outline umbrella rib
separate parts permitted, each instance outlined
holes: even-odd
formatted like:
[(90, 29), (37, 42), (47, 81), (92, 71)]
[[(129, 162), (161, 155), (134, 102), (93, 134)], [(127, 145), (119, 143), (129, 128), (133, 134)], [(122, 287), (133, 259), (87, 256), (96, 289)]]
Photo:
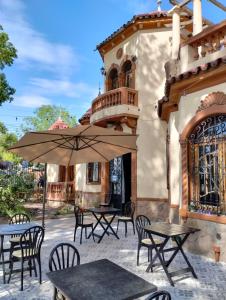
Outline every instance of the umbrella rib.
[(76, 139), (74, 139), (74, 143), (71, 150), (70, 157), (68, 163), (68, 167), (70, 164), (71, 159), (74, 149), (75, 151), (75, 147)]
[(57, 138), (59, 139), (45, 141), (33, 143), (19, 146), (15, 147), (11, 147), (7, 149), (9, 150), (18, 149), (26, 147), (33, 146), (41, 144), (43, 144), (51, 142), (57, 143), (55, 142), (58, 141), (62, 140), (62, 138)]
[[(82, 147), (78, 149), (80, 150), (83, 150), (90, 147), (91, 145), (89, 144), (87, 142), (87, 146), (80, 146)], [(92, 147), (93, 146), (100, 143), (101, 142), (97, 141), (96, 142), (92, 144)], [(84, 141), (83, 140), (83, 142), (84, 142)]]
[[(108, 159), (98, 151), (94, 148), (93, 149), (92, 145), (89, 145), (90, 149), (91, 148), (101, 156), (107, 161), (108, 161)], [(81, 140), (86, 144), (88, 143), (82, 139)]]
[[(95, 136), (112, 137), (110, 136), (114, 137), (118, 137), (117, 136), (121, 137), (121, 136), (125, 137), (129, 136), (130, 137), (136, 137), (139, 135), (133, 134), (128, 134), (125, 133), (121, 134), (97, 134), (99, 135), (93, 134), (88, 134), (87, 136), (91, 137)], [(52, 133), (44, 132), (29, 132), (33, 134), (38, 134), (47, 135), (45, 134), (52, 135), (59, 135), (57, 136), (61, 135), (61, 133), (56, 133), (50, 132)], [(76, 136), (80, 137), (82, 133), (83, 133), (91, 127), (90, 125), (89, 127), (85, 129), (80, 133), (76, 135), (74, 135), (72, 136)], [(67, 137), (71, 137), (72, 135), (73, 134), (63, 134), (63, 135)], [(107, 130), (106, 127), (105, 129)], [(86, 137), (85, 135), (84, 137)]]
[[(130, 150), (138, 150), (135, 148), (133, 148), (120, 145), (111, 143), (110, 142), (106, 142), (101, 140), (99, 141), (95, 139), (92, 139), (92, 141), (98, 141), (98, 142), (114, 146), (119, 147)], [(84, 138), (88, 139), (90, 138), (86, 137)]]
[[(52, 151), (58, 147), (60, 146), (58, 145), (45, 152), (36, 157), (29, 161), (31, 162), (37, 159), (46, 154), (47, 154)], [(64, 141), (62, 144), (62, 145), (67, 142), (69, 141)]]

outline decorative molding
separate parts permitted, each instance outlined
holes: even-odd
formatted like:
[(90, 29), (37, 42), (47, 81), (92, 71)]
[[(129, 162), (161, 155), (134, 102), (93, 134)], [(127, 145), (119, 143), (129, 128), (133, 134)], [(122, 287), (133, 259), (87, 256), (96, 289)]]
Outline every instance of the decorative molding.
[(168, 202), (168, 198), (143, 198), (139, 197), (138, 196), (137, 201), (143, 201), (158, 202)]
[(117, 59), (121, 59), (121, 58), (123, 54), (123, 48), (119, 48), (116, 53), (116, 57)]
[(210, 94), (205, 98), (205, 99), (201, 101), (201, 105), (198, 107), (197, 112), (204, 110), (214, 105), (226, 105), (226, 94), (225, 94), (222, 92), (214, 92)]
[(129, 128), (133, 129), (137, 127), (137, 120), (136, 118), (124, 117), (121, 119), (121, 124), (126, 124)]

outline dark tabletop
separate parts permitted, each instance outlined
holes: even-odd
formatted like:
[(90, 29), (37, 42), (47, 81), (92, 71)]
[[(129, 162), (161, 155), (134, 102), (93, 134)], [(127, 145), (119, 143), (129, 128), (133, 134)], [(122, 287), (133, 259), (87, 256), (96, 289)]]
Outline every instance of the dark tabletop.
[(38, 224), (37, 223), (29, 222), (31, 223), (15, 224), (4, 224), (0, 225), (0, 236), (10, 235), (17, 234), (21, 234), (26, 230), (34, 226), (38, 226)]
[(196, 228), (192, 228), (185, 225), (172, 224), (159, 222), (157, 223), (153, 223), (150, 225), (145, 227), (145, 230), (148, 232), (159, 235), (165, 237), (173, 237), (189, 233), (193, 233), (198, 231), (200, 230)]
[(88, 211), (99, 214), (115, 214), (120, 212), (122, 210), (110, 207), (100, 207), (98, 208), (89, 208)]
[(46, 273), (48, 277), (55, 287), (57, 287), (69, 300), (119, 300), (134, 299), (153, 292), (157, 290), (157, 287), (114, 263), (106, 259), (102, 259), (94, 262), (84, 264), (63, 270)]

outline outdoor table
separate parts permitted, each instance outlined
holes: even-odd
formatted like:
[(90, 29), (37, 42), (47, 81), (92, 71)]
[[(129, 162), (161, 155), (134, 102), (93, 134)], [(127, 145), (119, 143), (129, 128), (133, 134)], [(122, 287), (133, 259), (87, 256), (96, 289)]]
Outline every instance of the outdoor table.
[(7, 252), (9, 252), (10, 249), (4, 249), (4, 237), (6, 236), (17, 235), (21, 235), (28, 229), (34, 226), (37, 226), (37, 224), (32, 222), (28, 223), (18, 224), (4, 224), (0, 225), (0, 264), (2, 265), (3, 275), (3, 283), (5, 283), (5, 278), (6, 274), (5, 269), (5, 264), (9, 263), (9, 261), (5, 261), (4, 257), (4, 253)]
[(103, 259), (65, 269), (46, 273), (52, 283), (67, 299), (74, 300), (118, 300), (135, 299), (153, 292), (157, 290), (157, 287), (114, 263), (106, 259)]
[[(182, 248), (189, 235), (199, 231), (199, 229), (193, 228), (183, 225), (164, 223), (158, 222), (160, 223), (154, 223), (144, 228), (152, 242), (155, 249), (156, 253), (149, 265), (146, 271), (149, 272), (150, 268), (153, 273), (153, 268), (159, 264), (154, 264), (158, 257), (160, 264), (164, 270), (171, 285), (174, 286), (174, 281), (173, 283), (172, 277), (184, 274), (188, 272), (191, 272), (195, 279), (197, 276), (193, 268), (184, 252)], [(169, 271), (169, 267), (175, 258), (178, 253), (181, 253), (188, 267), (175, 271)], [(175, 247), (165, 248), (167, 243), (171, 237), (175, 241), (176, 245)], [(153, 235), (156, 235), (162, 238), (162, 243), (160, 246), (156, 244)], [(172, 251), (172, 254), (168, 261), (164, 261), (164, 253)]]
[[(118, 240), (119, 238), (117, 234), (112, 227), (111, 224), (113, 221), (116, 215), (117, 214), (122, 210), (110, 207), (101, 207), (99, 208), (92, 208), (88, 209), (88, 211), (92, 212), (93, 216), (96, 218), (97, 222), (94, 227), (92, 233), (93, 231), (94, 236), (100, 237), (99, 238), (98, 243), (100, 243), (103, 238), (105, 234), (113, 234)], [(103, 229), (103, 234), (101, 235), (94, 233), (95, 230), (98, 225), (100, 225)], [(111, 215), (112, 215), (109, 221), (105, 216), (110, 214)], [(110, 233), (108, 230), (109, 228), (111, 231)], [(106, 227), (103, 225), (104, 223), (106, 226)], [(103, 219), (104, 221), (104, 222), (102, 221)]]

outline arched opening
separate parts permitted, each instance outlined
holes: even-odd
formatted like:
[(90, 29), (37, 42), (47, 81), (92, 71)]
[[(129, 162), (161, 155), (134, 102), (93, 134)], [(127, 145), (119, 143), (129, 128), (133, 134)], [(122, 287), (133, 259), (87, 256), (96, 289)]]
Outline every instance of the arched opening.
[(133, 88), (133, 79), (132, 64), (130, 60), (128, 60), (123, 64), (122, 69), (122, 83), (124, 87)]
[(188, 210), (200, 213), (220, 215), (222, 214), (226, 214), (226, 114), (216, 114), (214, 115), (208, 116), (195, 125), (187, 140), (188, 146), (188, 188), (189, 192), (188, 199)]
[(114, 68), (110, 71), (109, 76), (109, 83), (108, 90), (112, 90), (117, 88), (119, 87), (119, 83), (118, 72), (116, 68)]

